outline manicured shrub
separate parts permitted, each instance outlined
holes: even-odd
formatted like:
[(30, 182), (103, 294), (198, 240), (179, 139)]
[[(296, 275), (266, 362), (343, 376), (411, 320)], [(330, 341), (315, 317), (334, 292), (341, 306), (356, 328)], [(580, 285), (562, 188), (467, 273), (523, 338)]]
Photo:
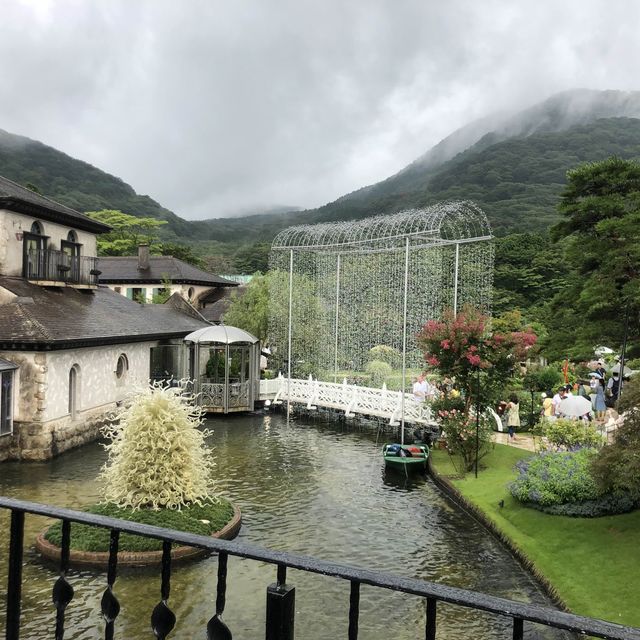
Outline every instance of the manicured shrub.
[(375, 360), (368, 363), (366, 367), (366, 373), (370, 378), (372, 383), (376, 386), (380, 386), (385, 382), (386, 378), (393, 373), (392, 367), (387, 363), (379, 360)]
[(590, 463), (597, 454), (594, 449), (581, 449), (577, 451), (565, 452), (544, 452), (520, 461), (516, 466), (520, 474), (509, 486), (512, 495), (522, 502), (543, 506), (547, 506), (598, 499), (603, 493), (596, 484), (589, 470)]
[(588, 500), (581, 502), (572, 502), (564, 504), (545, 506), (533, 504), (528, 505), (543, 511), (555, 515), (563, 515), (571, 517), (595, 517), (625, 513), (630, 511), (637, 507), (637, 503), (633, 496), (628, 492), (613, 493), (605, 494), (593, 500)]
[(526, 374), (523, 384), (526, 389), (532, 389), (539, 392), (555, 389), (565, 381), (561, 372), (561, 368), (557, 366), (547, 366), (545, 367), (531, 367)]
[(392, 347), (385, 345), (377, 345), (369, 350), (369, 361), (381, 361), (386, 363), (393, 368), (400, 368), (402, 363), (402, 354)]
[(558, 419), (559, 420), (544, 421), (540, 423), (540, 434), (548, 441), (551, 446), (558, 448), (572, 449), (578, 447), (594, 448), (603, 444), (603, 438), (593, 424), (580, 420)]

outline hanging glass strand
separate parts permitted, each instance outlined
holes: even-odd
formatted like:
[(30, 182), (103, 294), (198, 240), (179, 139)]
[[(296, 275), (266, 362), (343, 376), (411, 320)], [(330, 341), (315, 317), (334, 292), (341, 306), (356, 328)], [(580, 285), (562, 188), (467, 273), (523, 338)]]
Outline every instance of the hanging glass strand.
[(273, 242), (269, 265), (273, 273), (270, 301), (269, 331), (275, 366), (286, 371), (288, 322), (289, 258), (293, 251), (292, 368), (293, 376), (305, 377), (310, 374), (331, 381), (337, 379), (336, 368), (341, 372), (363, 372), (373, 357), (370, 352), (373, 347), (389, 347), (402, 356), (405, 244), (409, 239), (409, 259), (407, 313), (407, 366), (411, 369), (424, 367), (415, 336), (427, 320), (439, 318), (444, 310), (455, 306), (459, 312), (466, 303), (490, 313), (494, 251), (490, 227), (483, 211), (472, 202), (448, 202), (425, 208), (353, 221), (292, 227), (280, 233)]

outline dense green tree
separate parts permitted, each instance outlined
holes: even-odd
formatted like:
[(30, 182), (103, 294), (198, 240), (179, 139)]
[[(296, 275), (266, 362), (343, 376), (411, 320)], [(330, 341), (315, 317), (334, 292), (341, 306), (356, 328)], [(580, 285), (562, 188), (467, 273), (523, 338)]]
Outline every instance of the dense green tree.
[(24, 186), (31, 191), (37, 193), (37, 194), (41, 194), (41, 190), (34, 184), (30, 182), (27, 182)]
[(221, 253), (211, 254), (204, 255), (202, 259), (205, 270), (211, 273), (231, 275), (234, 271), (232, 258), (228, 255)]
[(596, 480), (604, 491), (621, 491), (630, 492), (636, 501), (640, 501), (640, 412), (638, 408), (640, 404), (640, 377), (636, 376), (625, 386), (619, 402), (619, 410), (624, 413), (623, 424), (616, 429), (614, 441), (603, 448), (592, 464), (592, 471)]
[(565, 269), (560, 258), (562, 254), (561, 247), (554, 246), (548, 234), (526, 233), (510, 235), (497, 239), (495, 246), (496, 250), (494, 278), (494, 313), (499, 314), (518, 307), (526, 317), (539, 315), (535, 309), (541, 307), (552, 298), (555, 293), (563, 288)]
[(121, 211), (104, 209), (104, 210), (87, 212), (88, 216), (110, 226), (112, 231), (98, 236), (97, 240), (98, 246), (98, 254), (107, 256), (134, 255), (139, 244), (146, 243), (153, 245), (158, 243), (157, 228), (167, 223), (153, 218), (141, 218), (127, 214)]
[(268, 269), (268, 262), (271, 245), (267, 243), (252, 243), (254, 244), (243, 245), (238, 248), (233, 257), (233, 266), (236, 273), (249, 275), (258, 272), (266, 272)]
[(231, 295), (231, 303), (224, 315), (225, 324), (243, 329), (259, 338), (264, 343), (268, 340), (269, 317), (269, 275), (255, 275), (242, 292), (234, 291)]
[[(626, 310), (628, 306), (631, 324), (630, 337), (630, 354), (639, 353), (638, 324), (640, 309), (640, 163), (613, 157), (603, 161), (581, 165), (567, 174), (568, 180), (558, 208), (564, 219), (553, 228), (552, 233), (559, 246), (565, 246), (564, 259), (573, 271), (565, 280), (565, 286), (556, 295), (547, 310), (547, 324), (551, 330), (547, 346), (552, 356), (576, 355), (591, 355), (598, 343), (619, 348), (623, 339)], [(558, 340), (569, 340), (565, 353), (560, 353), (561, 347)]]
[(204, 260), (195, 254), (192, 246), (176, 243), (163, 241), (158, 249), (160, 254), (164, 256), (171, 256), (200, 268), (205, 268)]
[[(272, 368), (286, 369), (289, 296), (289, 273), (275, 270), (263, 275), (254, 276), (241, 296), (235, 292), (232, 296), (232, 302), (224, 317), (225, 324), (245, 329), (273, 348), (273, 353), (270, 363)], [(324, 319), (324, 313), (315, 294), (312, 281), (301, 275), (294, 275), (292, 314), (293, 318), (292, 351), (294, 358), (292, 364), (292, 374), (296, 377), (304, 377), (313, 372), (317, 375), (317, 363), (321, 361), (320, 352), (326, 345), (319, 344), (318, 337)]]

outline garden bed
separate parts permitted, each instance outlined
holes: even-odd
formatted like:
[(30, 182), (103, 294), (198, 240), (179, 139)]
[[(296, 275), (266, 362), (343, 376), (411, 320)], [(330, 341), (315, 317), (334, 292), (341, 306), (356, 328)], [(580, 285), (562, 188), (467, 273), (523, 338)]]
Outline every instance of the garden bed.
[[(180, 510), (162, 510), (158, 511), (121, 509), (112, 505), (94, 505), (86, 510), (91, 513), (167, 528), (224, 539), (233, 539), (241, 528), (241, 513), (238, 507), (223, 499), (201, 507), (196, 505)], [(110, 531), (105, 528), (72, 523), (70, 561), (71, 566), (102, 568), (108, 566)], [(162, 558), (162, 540), (122, 533), (119, 542), (118, 565), (135, 567), (159, 565)], [(57, 523), (44, 530), (36, 539), (36, 549), (47, 560), (60, 561), (61, 523)], [(207, 554), (208, 550), (175, 545), (170, 553), (173, 561), (182, 561), (196, 559)]]
[(574, 613), (603, 619), (627, 625), (640, 626), (640, 612), (637, 607), (637, 595), (640, 591), (640, 575), (637, 570), (640, 560), (640, 548), (637, 543), (637, 532), (640, 528), (640, 510), (625, 514), (595, 518), (577, 518), (547, 514), (524, 506), (509, 493), (507, 486), (516, 476), (515, 465), (518, 460), (530, 456), (530, 452), (503, 445), (496, 445), (495, 450), (485, 458), (478, 479), (471, 473), (462, 478), (447, 478), (457, 471), (444, 451), (433, 451), (430, 459), (435, 472), (488, 522), (491, 526), (546, 583), (552, 586), (554, 594)]

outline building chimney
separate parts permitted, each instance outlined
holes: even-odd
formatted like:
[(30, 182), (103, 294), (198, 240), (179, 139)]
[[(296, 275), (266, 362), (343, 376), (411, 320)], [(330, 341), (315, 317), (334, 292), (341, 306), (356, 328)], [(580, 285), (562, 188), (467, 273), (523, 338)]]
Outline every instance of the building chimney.
[(138, 270), (148, 270), (150, 266), (149, 261), (149, 244), (140, 244), (138, 247)]

